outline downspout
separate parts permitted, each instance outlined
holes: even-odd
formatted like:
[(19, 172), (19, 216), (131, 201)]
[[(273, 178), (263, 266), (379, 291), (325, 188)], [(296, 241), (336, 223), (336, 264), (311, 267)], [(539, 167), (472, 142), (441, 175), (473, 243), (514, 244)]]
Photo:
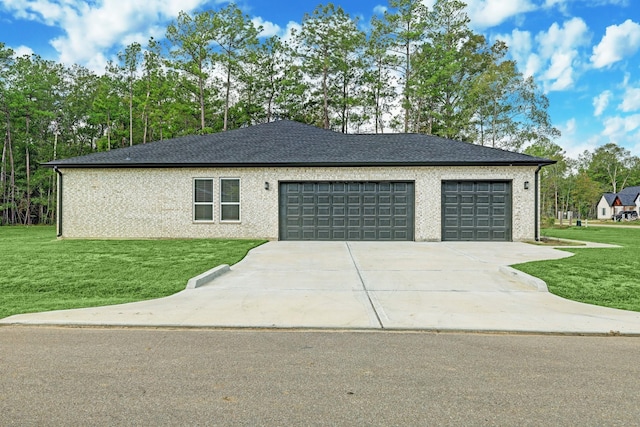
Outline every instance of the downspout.
[(57, 221), (57, 236), (58, 238), (62, 236), (62, 206), (63, 176), (61, 172), (57, 166), (54, 166), (54, 170), (58, 175), (58, 181), (57, 204), (57, 213), (56, 217)]
[(535, 216), (535, 231), (534, 229), (535, 237), (535, 241), (540, 241), (540, 218), (539, 195), (539, 172), (543, 165), (538, 165), (535, 174), (534, 184), (535, 198), (534, 204)]

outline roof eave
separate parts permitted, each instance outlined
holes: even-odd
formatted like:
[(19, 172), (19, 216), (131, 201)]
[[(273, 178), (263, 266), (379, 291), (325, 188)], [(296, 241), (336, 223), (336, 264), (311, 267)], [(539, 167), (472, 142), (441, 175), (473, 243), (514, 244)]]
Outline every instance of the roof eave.
[(263, 162), (251, 163), (141, 163), (76, 163), (50, 162), (41, 164), (42, 167), (51, 168), (83, 168), (87, 169), (120, 168), (231, 168), (235, 167), (240, 168), (275, 167), (273, 168), (290, 167), (397, 167), (428, 166), (432, 167), (437, 166), (545, 166), (557, 163), (554, 161), (512, 161), (484, 162), (478, 161), (466, 162), (458, 161), (456, 162), (285, 162), (267, 163)]

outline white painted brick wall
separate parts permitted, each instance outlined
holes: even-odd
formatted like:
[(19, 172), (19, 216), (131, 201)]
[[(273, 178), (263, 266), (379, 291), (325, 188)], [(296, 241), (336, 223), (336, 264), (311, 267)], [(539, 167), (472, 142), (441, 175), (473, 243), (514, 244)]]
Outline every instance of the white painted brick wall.
[[(363, 167), (359, 168), (220, 168), (112, 169), (63, 169), (63, 238), (255, 238), (278, 239), (278, 181), (355, 181), (404, 180), (415, 181), (415, 241), (441, 241), (441, 180), (512, 180), (513, 204), (512, 236), (514, 241), (534, 239), (535, 167)], [(193, 178), (214, 178), (214, 200), (219, 201), (219, 178), (241, 178), (241, 221), (237, 223), (220, 223), (220, 205), (214, 204), (214, 221), (210, 223), (197, 223), (193, 221)], [(524, 181), (530, 181), (530, 190), (524, 190)], [(264, 182), (270, 182), (270, 190), (264, 190)]]

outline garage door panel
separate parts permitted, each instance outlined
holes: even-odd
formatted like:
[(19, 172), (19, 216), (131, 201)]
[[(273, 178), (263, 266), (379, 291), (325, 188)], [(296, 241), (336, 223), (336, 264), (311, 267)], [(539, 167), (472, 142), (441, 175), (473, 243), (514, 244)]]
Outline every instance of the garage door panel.
[(486, 192), (490, 191), (491, 187), (491, 184), (488, 182), (477, 182), (476, 185), (475, 191), (478, 192)]
[(492, 224), (491, 222), (492, 227), (497, 228), (506, 228), (506, 223), (505, 219), (501, 219), (496, 218), (492, 219)]
[(492, 241), (492, 240), (507, 241), (511, 239), (511, 217), (512, 213), (511, 200), (511, 183), (507, 181), (443, 181), (441, 186), (442, 192), (442, 240), (449, 240)]
[(363, 215), (366, 216), (376, 217), (376, 212), (377, 210), (375, 206), (365, 206), (363, 209)]
[(465, 227), (472, 228), (475, 226), (475, 222), (473, 218), (463, 217), (465, 218), (461, 218), (459, 222), (461, 227)]
[(362, 201), (363, 204), (366, 205), (370, 205), (374, 206), (377, 205), (377, 197), (373, 195), (364, 195)]
[[(491, 220), (488, 218), (478, 218), (476, 222), (476, 226), (479, 227), (490, 227), (492, 224)], [(494, 226), (496, 225), (494, 221)]]
[(462, 216), (473, 216), (475, 213), (475, 206), (471, 205), (469, 206), (465, 205), (461, 205), (459, 209), (456, 211)]
[(410, 182), (307, 182), (303, 183), (280, 183), (280, 238), (294, 240), (412, 240), (414, 223), (414, 184)]
[(475, 189), (475, 187), (473, 183), (471, 182), (460, 182), (458, 186), (458, 191), (463, 192), (473, 192)]
[(491, 188), (492, 192), (503, 192), (505, 193), (510, 192), (510, 183), (504, 182), (493, 182)]
[(347, 225), (349, 229), (353, 228), (357, 228), (358, 230), (363, 226), (361, 218), (356, 218), (348, 217), (347, 221)]
[(459, 199), (459, 198), (457, 195), (445, 194), (443, 198), (445, 203), (448, 205), (451, 204), (457, 204)]

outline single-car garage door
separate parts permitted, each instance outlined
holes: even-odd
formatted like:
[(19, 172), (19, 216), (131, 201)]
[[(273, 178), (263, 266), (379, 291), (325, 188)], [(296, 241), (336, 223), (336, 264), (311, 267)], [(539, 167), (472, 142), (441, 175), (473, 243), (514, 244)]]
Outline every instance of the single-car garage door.
[(503, 181), (442, 181), (442, 240), (453, 241), (511, 241), (512, 210), (511, 201), (511, 182)]
[(384, 240), (390, 241), (405, 240), (414, 240), (414, 182), (282, 182), (279, 186), (279, 239), (284, 240)]

